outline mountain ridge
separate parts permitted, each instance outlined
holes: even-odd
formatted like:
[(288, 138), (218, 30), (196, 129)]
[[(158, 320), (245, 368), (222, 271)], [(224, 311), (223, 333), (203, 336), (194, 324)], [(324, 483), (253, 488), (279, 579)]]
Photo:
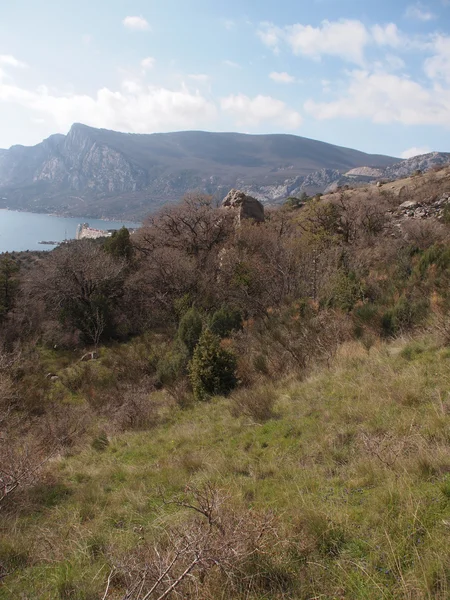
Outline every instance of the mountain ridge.
[(324, 191), (326, 187), (354, 168), (368, 166), (384, 170), (400, 160), (394, 157), (368, 154), (355, 150), (289, 134), (245, 134), (230, 132), (183, 131), (167, 133), (138, 134), (117, 132), (74, 123), (67, 135), (54, 134), (35, 146), (13, 146), (7, 150), (0, 150), (0, 196), (4, 207), (77, 216), (141, 218), (165, 203), (179, 200), (187, 191), (198, 190), (221, 200), (232, 187), (241, 188), (266, 202), (277, 202), (291, 193)]

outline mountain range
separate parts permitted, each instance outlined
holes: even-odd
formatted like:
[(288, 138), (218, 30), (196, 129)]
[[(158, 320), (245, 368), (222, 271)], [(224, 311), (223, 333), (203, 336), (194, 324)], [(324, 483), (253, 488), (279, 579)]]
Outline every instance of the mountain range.
[[(14, 146), (7, 150), (0, 150), (0, 207), (84, 217), (141, 219), (164, 203), (177, 201), (187, 192), (197, 190), (210, 194), (221, 200), (231, 188), (239, 188), (266, 202), (277, 202), (292, 194), (321, 192), (335, 182), (359, 182), (381, 177), (400, 166), (408, 172), (408, 162), (390, 156), (374, 155), (297, 136), (280, 134), (258, 135), (193, 131), (149, 134), (128, 134), (74, 124), (67, 135), (57, 134), (32, 147)], [(435, 155), (431, 161), (449, 162), (450, 155)], [(357, 170), (368, 166), (366, 173)]]

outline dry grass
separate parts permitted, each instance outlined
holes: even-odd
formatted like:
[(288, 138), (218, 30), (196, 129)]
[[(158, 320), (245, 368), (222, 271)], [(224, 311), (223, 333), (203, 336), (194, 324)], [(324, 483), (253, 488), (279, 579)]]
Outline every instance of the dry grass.
[[(0, 588), (0, 598), (60, 598), (101, 599), (112, 564), (125, 565), (131, 556), (140, 573), (147, 555), (155, 567), (155, 548), (163, 558), (170, 557), (182, 537), (178, 529), (191, 536), (193, 524), (182, 506), (164, 503), (160, 498), (178, 498), (187, 485), (199, 489), (205, 482), (226, 494), (225, 513), (250, 525), (254, 516), (274, 514), (270, 544), (252, 560), (246, 559), (232, 575), (233, 585), (227, 589), (217, 570), (195, 571), (189, 589), (190, 598), (323, 598), (445, 600), (450, 594), (450, 558), (444, 550), (448, 545), (450, 502), (450, 352), (428, 340), (404, 341), (391, 345), (379, 344), (368, 349), (357, 343), (344, 344), (329, 367), (315, 371), (303, 382), (291, 381), (275, 388), (246, 389), (233, 399), (219, 399), (181, 411), (175, 407), (164, 421), (150, 430), (109, 435), (109, 444), (101, 451), (90, 448), (52, 463), (46, 483), (2, 518), (0, 564), (4, 574)], [(108, 599), (122, 598), (130, 582), (128, 570), (112, 580)], [(248, 529), (242, 526), (242, 538), (233, 527), (233, 544), (241, 545)], [(266, 401), (263, 418), (256, 418), (262, 398)], [(240, 408), (236, 417), (229, 409), (232, 404)]]

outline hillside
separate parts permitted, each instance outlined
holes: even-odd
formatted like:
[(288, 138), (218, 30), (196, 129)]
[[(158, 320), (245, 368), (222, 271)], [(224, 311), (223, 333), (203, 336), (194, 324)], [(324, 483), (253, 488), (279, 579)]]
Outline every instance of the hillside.
[(251, 135), (232, 133), (185, 132), (144, 135), (120, 133), (74, 124), (67, 136), (55, 135), (33, 147), (14, 146), (10, 149), (0, 151), (0, 195), (3, 205), (14, 208), (76, 216), (141, 218), (164, 203), (178, 201), (187, 191), (200, 190), (221, 198), (232, 188), (242, 188), (265, 200), (276, 200), (287, 197), (291, 192), (306, 189), (311, 193), (321, 191), (343, 173), (360, 166), (386, 167), (396, 162), (395, 158), (368, 154), (292, 135)]
[(375, 168), (366, 166), (353, 169), (344, 174), (337, 174), (332, 178), (328, 177), (328, 183), (324, 183), (323, 190), (327, 193), (335, 191), (340, 187), (360, 187), (370, 183), (395, 181), (412, 175), (418, 173), (424, 173), (430, 170), (445, 166), (450, 163), (450, 153), (445, 153), (434, 152), (417, 156), (400, 161), (384, 168)]
[[(203, 542), (206, 566), (212, 555), (218, 565), (194, 569), (191, 581), (183, 581), (179, 588), (187, 595), (200, 585), (196, 598), (277, 598), (418, 599), (447, 599), (450, 589), (447, 547), (450, 511), (450, 457), (448, 451), (449, 402), (448, 385), (449, 352), (425, 341), (378, 346), (369, 352), (360, 344), (345, 345), (329, 369), (315, 371), (306, 381), (252, 389), (253, 402), (273, 397), (272, 414), (259, 421), (241, 409), (240, 400), (221, 399), (182, 411), (161, 394), (151, 430), (109, 435), (105, 441), (53, 461), (44, 484), (19, 498), (15, 510), (5, 509), (0, 546), (0, 598), (99, 599), (107, 589), (108, 575), (113, 578), (106, 599), (123, 599), (125, 590), (142, 581), (146, 560), (165, 561), (174, 557), (169, 545), (185, 543), (186, 536), (211, 536)], [(212, 516), (223, 524), (224, 533), (203, 529), (203, 517), (186, 506), (201, 506), (201, 493), (214, 503)], [(188, 552), (157, 590), (161, 594), (192, 560)], [(233, 546), (235, 558), (217, 549), (217, 543)], [(148, 572), (150, 585), (155, 574)]]
[(258, 220), (246, 217), (237, 191), (218, 209), (205, 197), (190, 197), (155, 214), (133, 236), (124, 228), (107, 239), (72, 241), (51, 252), (3, 254), (0, 263), (0, 600), (144, 600), (187, 598), (194, 600), (309, 600), (313, 598), (361, 600), (447, 600), (450, 592), (450, 559), (447, 551), (450, 522), (450, 166), (383, 185), (347, 190), (257, 212)]

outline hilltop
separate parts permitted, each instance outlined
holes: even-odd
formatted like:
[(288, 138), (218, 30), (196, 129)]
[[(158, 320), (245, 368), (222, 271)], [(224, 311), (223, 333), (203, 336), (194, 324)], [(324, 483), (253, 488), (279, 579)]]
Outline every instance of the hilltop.
[(0, 196), (4, 205), (13, 208), (78, 216), (140, 219), (163, 204), (178, 201), (187, 191), (198, 190), (222, 199), (231, 188), (241, 188), (266, 201), (277, 201), (304, 189), (311, 193), (321, 191), (342, 174), (356, 167), (368, 165), (382, 169), (398, 161), (392, 157), (367, 154), (354, 150), (292, 135), (251, 135), (235, 133), (212, 133), (197, 131), (155, 134), (126, 134), (74, 124), (67, 136), (54, 135), (33, 147), (14, 146), (10, 149), (0, 151)]

